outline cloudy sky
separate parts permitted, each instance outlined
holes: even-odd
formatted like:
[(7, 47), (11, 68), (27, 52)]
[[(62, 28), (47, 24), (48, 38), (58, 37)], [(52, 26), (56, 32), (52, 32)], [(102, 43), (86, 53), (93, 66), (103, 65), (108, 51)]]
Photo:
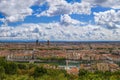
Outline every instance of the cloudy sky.
[(59, 41), (63, 40), (68, 41), (106, 41), (116, 41), (114, 40), (120, 41), (120, 0), (0, 0), (0, 40), (33, 40), (37, 39), (42, 40), (52, 40)]

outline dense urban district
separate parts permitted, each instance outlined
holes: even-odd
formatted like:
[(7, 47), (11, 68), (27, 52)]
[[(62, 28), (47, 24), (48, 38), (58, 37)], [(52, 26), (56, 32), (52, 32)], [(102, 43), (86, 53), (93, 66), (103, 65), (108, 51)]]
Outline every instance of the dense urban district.
[(16, 43), (0, 43), (0, 80), (120, 80), (120, 42), (61, 42), (56, 42), (52, 41), (52, 42), (48, 40), (49, 41), (39, 42), (37, 39), (36, 42), (28, 43), (30, 42)]

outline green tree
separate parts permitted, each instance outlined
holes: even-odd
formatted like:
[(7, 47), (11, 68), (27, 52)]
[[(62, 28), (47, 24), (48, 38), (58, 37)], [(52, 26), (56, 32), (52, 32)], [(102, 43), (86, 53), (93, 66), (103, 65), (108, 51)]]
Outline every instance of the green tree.
[(1, 66), (0, 69), (0, 80), (1, 80), (5, 79), (6, 75), (5, 74), (5, 70), (3, 66)]
[(5, 68), (5, 73), (8, 74), (16, 74), (17, 72), (18, 67), (17, 64), (14, 63), (14, 62), (10, 62), (8, 63), (4, 66)]
[(46, 69), (42, 67), (36, 67), (33, 75), (35, 77), (39, 77), (45, 75), (47, 73), (47, 69)]
[(113, 73), (109, 71), (105, 71), (104, 74), (104, 76), (111, 76), (112, 74)]
[(7, 61), (4, 59), (6, 58), (0, 57), (0, 66), (4, 66), (5, 65)]
[(80, 68), (78, 76), (79, 75), (80, 76), (84, 76), (89, 73), (87, 70), (81, 69)]
[(18, 68), (21, 69), (28, 69), (28, 66), (25, 64), (18, 64)]

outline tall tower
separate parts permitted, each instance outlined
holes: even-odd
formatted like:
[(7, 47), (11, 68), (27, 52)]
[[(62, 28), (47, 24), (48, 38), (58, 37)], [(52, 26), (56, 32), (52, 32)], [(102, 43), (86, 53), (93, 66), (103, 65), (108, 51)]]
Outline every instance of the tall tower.
[(36, 43), (36, 47), (39, 43), (39, 40), (37, 38)]
[(48, 39), (47, 41), (47, 46), (49, 46), (50, 45), (50, 41)]

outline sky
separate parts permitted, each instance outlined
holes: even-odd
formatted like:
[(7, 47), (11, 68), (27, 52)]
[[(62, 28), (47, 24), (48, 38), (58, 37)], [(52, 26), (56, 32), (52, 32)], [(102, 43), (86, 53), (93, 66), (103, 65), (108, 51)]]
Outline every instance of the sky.
[(0, 0), (0, 40), (37, 40), (35, 39), (44, 40), (63, 41), (120, 41), (120, 0)]

